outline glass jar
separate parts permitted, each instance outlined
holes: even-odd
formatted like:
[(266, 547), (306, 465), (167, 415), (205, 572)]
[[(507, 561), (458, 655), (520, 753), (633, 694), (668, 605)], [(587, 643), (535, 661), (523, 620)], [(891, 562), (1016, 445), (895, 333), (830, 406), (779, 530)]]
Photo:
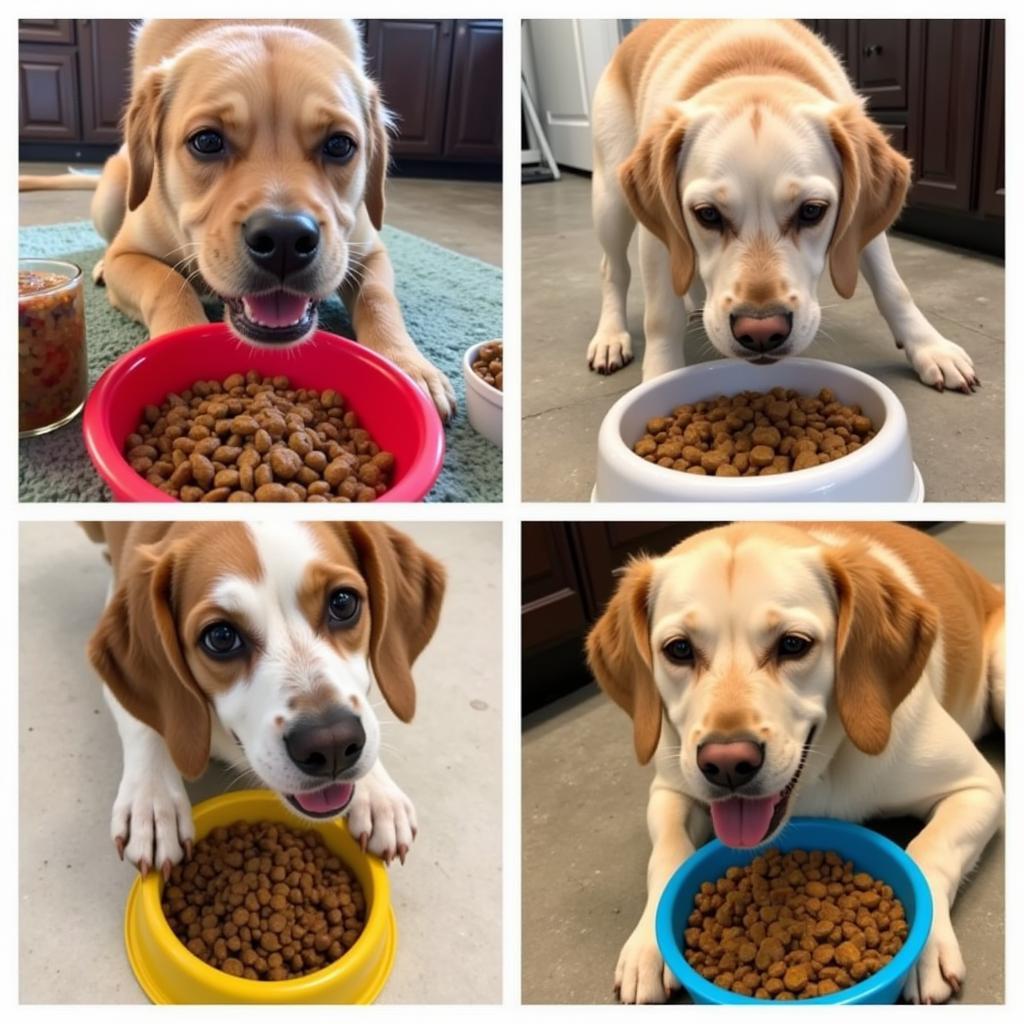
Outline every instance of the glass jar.
[(82, 270), (74, 264), (57, 260), (23, 259), (19, 261), (19, 437), (39, 435), (61, 427), (73, 419), (83, 407), (88, 389), (88, 376)]

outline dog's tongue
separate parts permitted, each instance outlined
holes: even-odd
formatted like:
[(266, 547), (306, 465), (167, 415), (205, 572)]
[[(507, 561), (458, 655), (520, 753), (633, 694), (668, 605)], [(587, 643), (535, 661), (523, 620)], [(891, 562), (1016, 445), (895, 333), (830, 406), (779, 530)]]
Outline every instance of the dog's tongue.
[(244, 296), (242, 300), (246, 315), (252, 321), (272, 328), (290, 326), (303, 318), (309, 303), (308, 297), (281, 290), (276, 290), (268, 293)]
[(294, 798), (302, 809), (312, 813), (321, 814), (342, 810), (350, 801), (354, 787), (353, 783), (333, 783), (322, 789), (312, 792), (294, 794)]
[(710, 807), (711, 815), (716, 836), (729, 847), (756, 847), (766, 836), (774, 809), (779, 800), (779, 793), (772, 796), (750, 799), (737, 797), (711, 802)]

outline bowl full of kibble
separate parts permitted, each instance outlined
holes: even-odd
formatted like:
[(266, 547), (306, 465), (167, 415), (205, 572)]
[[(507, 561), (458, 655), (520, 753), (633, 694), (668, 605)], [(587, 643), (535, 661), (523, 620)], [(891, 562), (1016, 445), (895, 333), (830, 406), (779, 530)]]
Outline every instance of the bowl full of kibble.
[(385, 867), (377, 858), (363, 852), (340, 819), (312, 823), (296, 817), (269, 791), (241, 791), (208, 800), (192, 809), (197, 835), (191, 857), (177, 866), (166, 881), (157, 871), (134, 881), (125, 914), (125, 942), (129, 962), (142, 989), (153, 1003), (372, 1003), (381, 990), (393, 965), (396, 930)]
[(795, 818), (768, 845), (755, 849), (732, 848), (715, 839), (695, 852), (673, 875), (662, 894), (656, 916), (656, 937), (664, 960), (696, 1003), (757, 1004), (788, 1001), (823, 1003), (895, 1003), (930, 934), (932, 918), (932, 898), (925, 878), (909, 855), (886, 837), (857, 824), (818, 818)]
[(83, 421), (84, 442), (95, 467), (118, 501), (253, 502), (312, 502), (421, 501), (440, 474), (444, 456), (444, 430), (433, 404), (403, 371), (358, 343), (321, 331), (296, 348), (259, 348), (239, 342), (225, 324), (206, 324), (157, 337), (119, 358), (99, 379), (87, 401)]
[(463, 374), (466, 391), (467, 414), (471, 425), (475, 430), (498, 447), (502, 446), (503, 398), (503, 344), (499, 339), (472, 345), (466, 352), (463, 359)]
[(597, 477), (593, 498), (600, 501), (924, 501), (924, 486), (913, 459), (906, 413), (895, 394), (881, 382), (851, 367), (814, 359), (790, 358), (765, 367), (736, 360), (713, 361), (674, 371), (640, 385), (617, 400), (605, 417), (599, 430)]

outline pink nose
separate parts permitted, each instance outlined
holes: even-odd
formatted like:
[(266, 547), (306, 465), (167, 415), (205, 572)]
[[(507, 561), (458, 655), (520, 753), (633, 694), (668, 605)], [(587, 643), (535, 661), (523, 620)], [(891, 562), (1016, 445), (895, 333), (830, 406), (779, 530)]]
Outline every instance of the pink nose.
[(734, 789), (753, 779), (763, 764), (764, 756), (762, 747), (748, 739), (728, 742), (711, 742), (700, 745), (697, 751), (697, 761), (698, 767), (708, 781), (717, 786), (730, 789)]
[(731, 325), (733, 336), (744, 348), (757, 353), (769, 352), (780, 346), (789, 336), (791, 330), (792, 314), (775, 314), (762, 317), (743, 315), (735, 315), (731, 317)]

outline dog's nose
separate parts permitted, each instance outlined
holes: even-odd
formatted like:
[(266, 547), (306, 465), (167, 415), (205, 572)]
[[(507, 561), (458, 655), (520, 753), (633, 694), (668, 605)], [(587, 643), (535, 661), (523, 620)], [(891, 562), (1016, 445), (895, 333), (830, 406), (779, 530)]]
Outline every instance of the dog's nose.
[(300, 718), (284, 736), (284, 742), (288, 755), (296, 766), (305, 774), (320, 778), (331, 778), (351, 767), (358, 761), (365, 745), (365, 733), (359, 717), (346, 708), (336, 708), (314, 718)]
[(304, 213), (285, 213), (269, 209), (264, 209), (256, 212), (242, 224), (243, 239), (253, 262), (283, 280), (290, 274), (303, 269), (310, 264), (317, 254), (320, 238), (319, 228), (315, 219)]
[(738, 740), (725, 742), (709, 742), (700, 745), (697, 750), (697, 763), (699, 769), (708, 781), (714, 785), (730, 789), (734, 789), (748, 782), (756, 776), (764, 761), (763, 747), (749, 740)]
[(734, 315), (730, 317), (733, 336), (744, 348), (756, 353), (764, 353), (772, 351), (784, 343), (790, 334), (792, 326), (792, 314), (775, 314), (761, 317), (746, 315)]

